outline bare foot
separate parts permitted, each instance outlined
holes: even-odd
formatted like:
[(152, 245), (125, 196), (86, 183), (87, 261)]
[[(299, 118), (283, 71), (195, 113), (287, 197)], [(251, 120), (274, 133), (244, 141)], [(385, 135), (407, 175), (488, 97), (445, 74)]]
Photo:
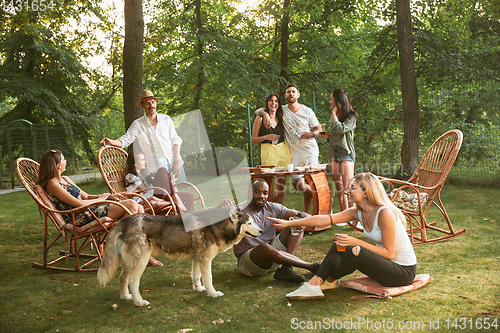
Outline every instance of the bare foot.
[(149, 258), (148, 266), (157, 267), (162, 267), (163, 265), (164, 264), (152, 257)]

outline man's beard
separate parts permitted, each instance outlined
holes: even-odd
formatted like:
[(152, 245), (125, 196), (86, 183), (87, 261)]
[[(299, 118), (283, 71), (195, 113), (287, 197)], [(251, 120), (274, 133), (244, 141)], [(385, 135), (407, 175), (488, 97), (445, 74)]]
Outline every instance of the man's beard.
[(260, 200), (252, 200), (254, 201), (252, 201), (254, 206), (258, 208), (263, 208), (264, 205), (266, 201), (267, 200), (263, 199), (261, 200), (263, 202), (260, 202)]

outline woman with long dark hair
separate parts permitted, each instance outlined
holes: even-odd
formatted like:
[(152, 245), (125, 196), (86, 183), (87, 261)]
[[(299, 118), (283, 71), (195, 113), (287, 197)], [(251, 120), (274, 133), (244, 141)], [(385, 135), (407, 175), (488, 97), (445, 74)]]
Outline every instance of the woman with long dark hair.
[[(38, 183), (46, 192), (49, 199), (57, 210), (68, 210), (95, 202), (106, 200), (120, 201), (120, 203), (130, 210), (132, 214), (144, 213), (144, 208), (132, 199), (127, 199), (120, 193), (113, 194), (105, 193), (98, 195), (92, 195), (88, 194), (79, 188), (69, 177), (60, 176), (66, 169), (66, 161), (63, 154), (58, 150), (49, 150), (42, 155), (39, 168)], [(123, 208), (118, 205), (113, 204), (89, 206), (89, 208), (98, 218), (107, 217), (117, 220), (129, 215)], [(91, 222), (95, 219), (88, 210), (75, 214), (75, 225), (82, 226)], [(149, 265), (159, 267), (164, 265), (150, 256)], [(71, 223), (71, 214), (63, 214), (63, 218)]]
[(354, 131), (357, 127), (358, 123), (358, 115), (352, 108), (348, 94), (344, 89), (338, 88), (332, 91), (330, 99), (330, 104), (332, 111), (330, 129), (329, 133), (322, 134), (322, 138), (329, 139), (329, 144), (327, 158), (329, 162), (331, 174), (336, 188), (341, 211), (347, 209), (349, 205), (347, 196), (342, 197), (344, 191), (349, 181), (354, 175), (355, 152), (354, 145)]
[[(173, 186), (167, 168), (159, 168), (155, 175), (154, 179), (143, 174), (146, 168), (146, 160), (144, 154), (139, 151), (129, 152), (127, 159), (127, 173), (124, 179), (124, 184), (128, 192), (135, 192), (153, 186), (164, 188), (171, 196), (175, 204), (181, 212), (190, 211), (194, 210), (194, 195), (190, 192), (177, 192)], [(153, 189), (141, 194), (153, 204), (160, 207), (165, 205), (166, 203), (164, 194), (159, 192), (155, 194), (154, 189)]]
[[(57, 210), (69, 210), (98, 201), (107, 200), (119, 201), (134, 214), (144, 212), (143, 207), (137, 204), (133, 199), (121, 200), (126, 198), (119, 193), (117, 194), (104, 193), (99, 195), (92, 195), (88, 194), (82, 190), (69, 178), (61, 175), (66, 169), (66, 160), (60, 150), (48, 150), (41, 156), (38, 178), (38, 183), (46, 192), (49, 199)], [(98, 218), (107, 217), (117, 220), (129, 214), (119, 205), (110, 204), (89, 207)], [(95, 219), (87, 209), (79, 213), (75, 214), (75, 225), (82, 226), (91, 222)], [(63, 218), (72, 223), (71, 214), (63, 214)]]
[[(284, 141), (285, 138), (283, 120), (283, 113), (278, 94), (272, 93), (267, 97), (264, 111), (270, 116), (270, 124), (269, 129), (262, 125), (262, 117), (256, 117), (253, 125), (252, 134), (252, 143), (261, 143), (261, 165), (270, 166), (278, 166), (285, 167), (292, 162), (290, 152)], [(276, 178), (276, 188), (277, 192), (275, 197), (271, 197), (271, 201), (279, 203), (283, 203), (286, 189), (286, 176)], [(274, 192), (270, 188), (271, 193)]]

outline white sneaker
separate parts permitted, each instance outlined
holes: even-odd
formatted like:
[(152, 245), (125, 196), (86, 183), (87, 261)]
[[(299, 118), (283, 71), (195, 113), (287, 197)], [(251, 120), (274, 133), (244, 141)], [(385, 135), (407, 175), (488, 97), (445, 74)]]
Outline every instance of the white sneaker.
[(339, 280), (335, 280), (332, 282), (324, 281), (322, 285), (320, 287), (321, 291), (322, 290), (336, 289), (341, 287)]
[(321, 290), (320, 286), (312, 286), (305, 282), (300, 288), (286, 295), (287, 298), (291, 300), (297, 300), (316, 299), (323, 298), (324, 296), (323, 292)]

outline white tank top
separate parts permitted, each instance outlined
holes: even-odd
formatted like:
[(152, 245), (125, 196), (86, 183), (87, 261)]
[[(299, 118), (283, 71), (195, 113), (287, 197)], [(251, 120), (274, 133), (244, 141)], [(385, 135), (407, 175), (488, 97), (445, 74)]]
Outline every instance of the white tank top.
[[(396, 224), (396, 239), (395, 244), (394, 255), (391, 261), (403, 266), (410, 266), (418, 264), (416, 258), (411, 242), (407, 233), (398, 215), (397, 217)], [(377, 211), (372, 230), (368, 233), (364, 227), (364, 234), (366, 238), (371, 240), (375, 242), (377, 246), (382, 246), (382, 238), (381, 231), (378, 225), (378, 220), (379, 212), (383, 209), (390, 209), (390, 207), (382, 206)], [(358, 211), (358, 215), (359, 221), (363, 224), (361, 215), (361, 211)]]

